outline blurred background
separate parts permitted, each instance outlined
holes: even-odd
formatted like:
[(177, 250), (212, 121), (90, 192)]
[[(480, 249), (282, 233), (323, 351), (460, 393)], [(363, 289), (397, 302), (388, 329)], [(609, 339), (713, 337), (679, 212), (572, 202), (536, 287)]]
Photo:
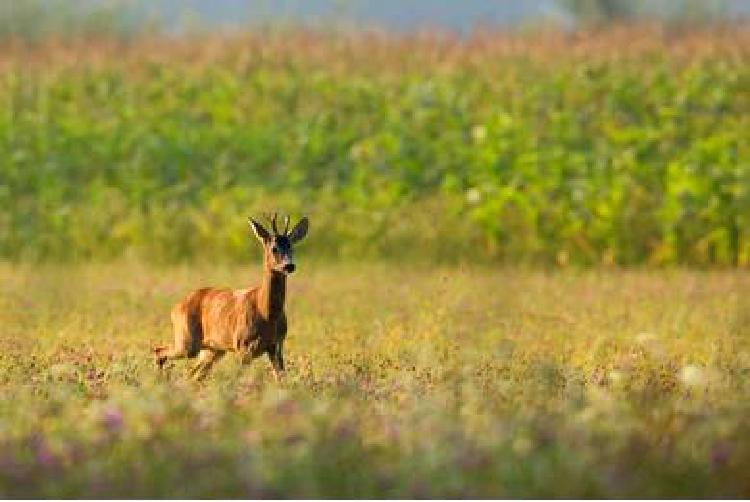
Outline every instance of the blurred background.
[(593, 20), (612, 22), (637, 18), (650, 18), (673, 23), (688, 21), (701, 23), (731, 20), (750, 14), (750, 0), (635, 0), (530, 0), (523, 2), (496, 0), (467, 0), (460, 2), (448, 0), (412, 0), (406, 3), (395, 0), (370, 1), (364, 0), (219, 0), (208, 2), (197, 0), (79, 0), (75, 2), (60, 0), (29, 0), (22, 2), (6, 2), (2, 7), (3, 34), (30, 37), (53, 33), (70, 33), (102, 30), (123, 33), (154, 29), (173, 34), (183, 34), (192, 30), (243, 30), (260, 26), (288, 24), (314, 26), (337, 24), (368, 28), (379, 27), (399, 32), (436, 28), (467, 34), (479, 27), (513, 29), (549, 24), (572, 28)]
[(427, 0), (183, 1), (28, 0), (0, 4), (0, 206), (0, 257), (21, 262), (132, 259), (159, 262), (202, 260), (246, 261), (255, 251), (246, 230), (246, 216), (276, 210), (310, 214), (313, 224), (306, 255), (322, 259), (359, 259), (542, 264), (746, 266), (750, 261), (749, 65), (748, 0), (695, 1), (537, 0), (524, 2)]

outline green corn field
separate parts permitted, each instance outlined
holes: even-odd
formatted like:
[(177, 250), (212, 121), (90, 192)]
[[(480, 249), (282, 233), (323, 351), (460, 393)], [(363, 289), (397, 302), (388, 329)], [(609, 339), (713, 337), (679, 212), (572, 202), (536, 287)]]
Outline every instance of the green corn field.
[(127, 43), (103, 40), (7, 46), (0, 60), (0, 201), (0, 255), (8, 259), (68, 261), (136, 257), (164, 263), (196, 259), (244, 261), (247, 255), (245, 215), (275, 208), (312, 214), (318, 225), (307, 250), (310, 256), (341, 259), (360, 257), (450, 263), (465, 261), (544, 264), (638, 264), (747, 265), (750, 261), (750, 134), (750, 41), (746, 28), (675, 33), (644, 27), (590, 33), (518, 35), (478, 34), (466, 39), (424, 35), (341, 34), (297, 31), (229, 37), (209, 36), (176, 40), (144, 38)]

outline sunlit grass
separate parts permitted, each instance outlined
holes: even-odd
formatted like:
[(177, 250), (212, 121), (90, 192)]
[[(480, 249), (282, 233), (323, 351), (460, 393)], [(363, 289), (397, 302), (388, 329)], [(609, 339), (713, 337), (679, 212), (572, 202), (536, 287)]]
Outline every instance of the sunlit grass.
[(207, 284), (241, 287), (257, 282), (258, 268), (218, 267), (152, 268), (136, 264), (61, 267), (1, 266), (0, 280), (0, 496), (247, 496), (400, 496), (633, 497), (637, 496), (748, 497), (750, 490), (746, 474), (750, 465), (750, 275), (732, 272), (557, 271), (552, 273), (484, 268), (429, 269), (375, 265), (321, 266), (305, 263), (290, 281), (287, 310), (290, 320), (287, 381), (275, 384), (267, 360), (242, 368), (234, 357), (225, 358), (206, 382), (195, 386), (186, 380), (187, 362), (178, 362), (163, 376), (157, 375), (148, 348), (169, 339), (168, 308), (189, 289)]

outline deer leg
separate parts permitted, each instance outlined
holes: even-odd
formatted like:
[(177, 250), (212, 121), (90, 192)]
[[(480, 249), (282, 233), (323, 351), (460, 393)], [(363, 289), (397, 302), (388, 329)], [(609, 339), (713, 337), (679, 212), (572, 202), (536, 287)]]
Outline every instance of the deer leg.
[(242, 351), (240, 355), (241, 364), (245, 365), (249, 364), (258, 357), (263, 355), (264, 351), (258, 339), (256, 339), (248, 343)]
[(182, 358), (187, 357), (187, 348), (165, 346), (161, 346), (154, 349), (155, 358), (157, 366), (162, 370), (164, 365), (168, 359), (178, 359)]
[(277, 381), (283, 377), (285, 369), (283, 354), (283, 341), (279, 341), (275, 346), (268, 351), (268, 356), (273, 367), (275, 377)]
[(191, 369), (189, 373), (191, 378), (196, 381), (200, 381), (207, 375), (213, 364), (221, 358), (225, 354), (222, 352), (215, 351), (211, 349), (203, 349), (199, 352), (198, 361)]
[(157, 366), (162, 369), (167, 360), (172, 359), (178, 359), (195, 356), (191, 352), (192, 341), (188, 327), (186, 316), (177, 313), (173, 313), (172, 320), (174, 335), (174, 342), (172, 346), (163, 346), (157, 347), (153, 350)]
[(269, 360), (270, 358), (274, 370), (274, 374), (277, 381), (281, 380), (284, 374), (285, 367), (283, 353), (283, 346), (287, 331), (287, 322), (286, 317), (283, 313), (276, 327), (276, 337), (277, 342), (268, 352)]
[(179, 359), (189, 357), (189, 342), (184, 342), (179, 338), (177, 338), (173, 346), (161, 346), (154, 349), (154, 353), (157, 365), (161, 370), (168, 359)]

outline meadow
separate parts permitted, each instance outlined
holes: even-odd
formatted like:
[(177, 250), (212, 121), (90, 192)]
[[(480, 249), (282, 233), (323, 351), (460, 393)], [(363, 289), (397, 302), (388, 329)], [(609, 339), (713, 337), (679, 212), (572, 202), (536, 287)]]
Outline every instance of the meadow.
[[(637, 25), (579, 32), (477, 33), (462, 39), (435, 32), (409, 35), (294, 29), (223, 35), (55, 38), (1, 39), (0, 61), (0, 497), (687, 497), (750, 497), (750, 162), (750, 32), (744, 24), (690, 30)], [(157, 372), (150, 350), (171, 339), (168, 310), (191, 289), (211, 284), (242, 288), (259, 282), (259, 247), (247, 228), (247, 218), (276, 210), (310, 216), (311, 232), (296, 254), (299, 270), (288, 282), (287, 378), (276, 383), (265, 359), (246, 366), (227, 356), (203, 383), (189, 382), (185, 360)]]
[(386, 265), (321, 265), (301, 259), (299, 272), (290, 279), (286, 380), (276, 384), (266, 359), (244, 366), (227, 356), (202, 384), (190, 383), (185, 360), (158, 374), (148, 349), (170, 338), (168, 308), (188, 290), (204, 283), (241, 287), (258, 281), (257, 266), (152, 267), (134, 264), (0, 267), (0, 496), (7, 497), (596, 497), (748, 497), (750, 458), (750, 275), (734, 272), (573, 270), (550, 272), (475, 267), (421, 268)]

